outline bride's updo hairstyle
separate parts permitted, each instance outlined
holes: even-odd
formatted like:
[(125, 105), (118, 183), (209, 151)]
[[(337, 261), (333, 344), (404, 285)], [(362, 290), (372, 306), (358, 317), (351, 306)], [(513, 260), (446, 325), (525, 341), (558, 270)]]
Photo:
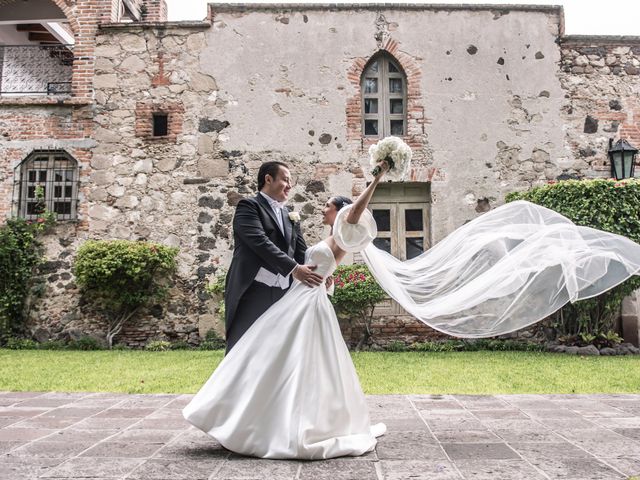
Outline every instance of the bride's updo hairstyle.
[(352, 204), (353, 202), (350, 198), (343, 196), (334, 196), (336, 197), (331, 197), (330, 202), (335, 206), (337, 211), (339, 211), (346, 205)]

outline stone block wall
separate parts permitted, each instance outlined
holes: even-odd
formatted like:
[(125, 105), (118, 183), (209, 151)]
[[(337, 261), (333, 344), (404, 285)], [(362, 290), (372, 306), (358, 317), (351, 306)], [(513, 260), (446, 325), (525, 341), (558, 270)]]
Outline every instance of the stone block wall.
[(594, 37), (572, 36), (563, 38), (560, 43), (562, 57), (561, 68), (558, 74), (566, 100), (561, 110), (566, 130), (566, 142), (571, 154), (567, 162), (562, 164), (563, 174), (568, 177), (584, 178), (597, 177), (611, 177), (610, 163), (607, 156), (609, 139), (624, 138), (640, 149), (640, 37)]
[[(632, 133), (638, 75), (628, 73), (635, 60), (634, 46), (609, 45), (598, 58), (569, 38), (559, 44), (563, 16), (557, 7), (384, 6), (245, 6), (212, 4), (208, 22), (102, 24), (93, 42), (89, 91), (95, 92), (90, 105), (0, 106), (0, 126), (10, 134), (0, 138), (0, 149), (9, 160), (2, 165), (2, 207), (6, 211), (13, 167), (36, 145), (60, 146), (82, 161), (80, 219), (77, 224), (63, 224), (48, 240), (49, 262), (45, 267), (46, 295), (33, 303), (30, 327), (44, 337), (92, 332), (99, 335), (103, 329), (99, 315), (81, 301), (70, 273), (75, 248), (87, 238), (115, 238), (155, 241), (180, 248), (178, 275), (169, 301), (141, 313), (138, 324), (126, 327), (116, 341), (140, 347), (153, 337), (196, 342), (207, 326), (219, 327), (204, 287), (213, 275), (229, 264), (232, 250), (231, 222), (238, 199), (256, 193), (256, 175), (261, 162), (278, 159), (290, 165), (295, 183), (289, 204), (301, 213), (307, 244), (313, 244), (329, 233), (321, 224), (321, 207), (332, 194), (357, 195), (369, 181), (367, 149), (374, 140), (361, 137), (360, 77), (367, 60), (383, 49), (394, 57), (408, 76), (408, 141), (415, 151), (411, 182), (431, 182), (432, 244), (467, 221), (503, 202), (505, 193), (572, 176), (587, 177), (605, 174), (601, 146), (614, 132), (614, 120), (622, 131)], [(378, 318), (373, 330), (381, 342), (422, 340), (440, 335), (409, 317)], [(153, 113), (168, 115), (168, 135), (153, 136)], [(620, 71), (612, 62), (606, 71), (608, 57), (619, 57)], [(353, 340), (359, 332), (346, 329), (345, 338)], [(583, 56), (594, 69), (587, 71)]]

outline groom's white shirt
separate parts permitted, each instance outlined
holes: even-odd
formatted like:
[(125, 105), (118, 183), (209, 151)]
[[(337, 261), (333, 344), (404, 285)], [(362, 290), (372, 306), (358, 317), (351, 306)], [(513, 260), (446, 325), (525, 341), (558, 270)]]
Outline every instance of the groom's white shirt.
[[(272, 272), (261, 266), (254, 280), (271, 287), (279, 287), (286, 290), (289, 286), (289, 279), (290, 275), (284, 276)], [(284, 203), (276, 201), (262, 192), (259, 192), (268, 202), (272, 209), (278, 222), (278, 226), (284, 235), (283, 214)]]

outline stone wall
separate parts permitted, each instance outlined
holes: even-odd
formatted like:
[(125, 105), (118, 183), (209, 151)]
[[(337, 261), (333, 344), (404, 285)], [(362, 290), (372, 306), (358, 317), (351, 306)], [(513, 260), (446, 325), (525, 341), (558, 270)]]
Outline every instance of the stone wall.
[[(51, 107), (37, 115), (41, 122), (64, 118), (91, 121), (67, 140), (54, 141), (82, 159), (81, 216), (77, 225), (59, 225), (57, 234), (48, 238), (49, 262), (45, 267), (46, 293), (32, 305), (30, 327), (41, 336), (74, 336), (86, 331), (101, 335), (101, 319), (79, 296), (70, 273), (75, 248), (86, 238), (117, 238), (155, 241), (180, 248), (178, 275), (169, 302), (142, 313), (138, 324), (127, 327), (115, 341), (140, 346), (153, 337), (196, 342), (210, 327), (222, 331), (204, 287), (213, 275), (229, 264), (232, 250), (231, 220), (239, 198), (255, 194), (257, 167), (266, 160), (280, 160), (290, 165), (295, 182), (290, 204), (302, 214), (306, 242), (313, 244), (329, 232), (321, 225), (321, 208), (331, 194), (357, 195), (369, 181), (367, 151), (372, 140), (361, 137), (360, 75), (369, 58), (383, 49), (393, 56), (408, 75), (408, 140), (415, 152), (410, 182), (431, 182), (432, 244), (465, 222), (502, 203), (506, 193), (571, 176), (603, 175), (601, 148), (616, 118), (620, 128), (632, 129), (638, 76), (626, 73), (627, 64), (634, 65), (633, 48), (607, 51), (602, 58), (619, 55), (621, 70), (602, 70), (599, 60), (568, 40), (558, 47), (562, 25), (561, 10), (555, 7), (519, 7), (403, 6), (393, 7), (255, 6), (211, 5), (210, 22), (102, 24), (95, 41), (95, 70), (90, 88), (96, 93), (90, 108)], [(397, 339), (414, 342), (439, 335), (410, 317), (377, 318), (374, 328), (381, 344)], [(15, 158), (5, 171), (9, 180), (12, 166), (33, 146), (31, 138), (22, 132), (0, 147)], [(153, 113), (168, 115), (168, 135), (153, 136)], [(11, 129), (19, 106), (0, 125)], [(586, 57), (595, 70), (574, 70)], [(347, 328), (344, 336), (351, 342), (359, 333)]]
[(561, 69), (558, 75), (566, 97), (562, 110), (563, 122), (566, 129), (566, 143), (571, 152), (571, 161), (562, 164), (564, 176), (581, 178), (588, 177), (611, 177), (611, 170), (607, 155), (609, 139), (625, 138), (636, 147), (640, 147), (640, 37), (590, 37), (574, 36), (563, 38), (560, 44), (562, 56)]

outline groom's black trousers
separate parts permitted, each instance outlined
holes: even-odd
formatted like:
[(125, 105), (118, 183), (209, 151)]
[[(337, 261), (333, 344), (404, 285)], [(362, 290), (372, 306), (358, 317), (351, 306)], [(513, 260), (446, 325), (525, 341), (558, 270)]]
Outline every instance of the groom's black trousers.
[(283, 297), (287, 290), (277, 287), (270, 287), (262, 283), (254, 281), (240, 299), (237, 310), (229, 328), (226, 333), (226, 343), (227, 341), (226, 354), (230, 351), (240, 338), (267, 309)]

